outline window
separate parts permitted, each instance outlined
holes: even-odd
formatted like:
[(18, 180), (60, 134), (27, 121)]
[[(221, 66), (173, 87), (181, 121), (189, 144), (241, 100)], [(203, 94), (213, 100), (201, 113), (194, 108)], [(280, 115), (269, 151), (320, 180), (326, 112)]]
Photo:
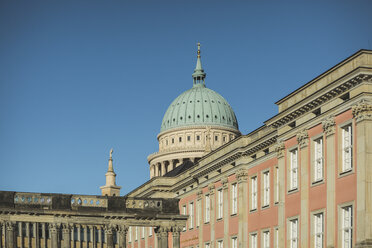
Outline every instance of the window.
[(210, 248), (210, 243), (205, 243), (205, 248)]
[(297, 248), (298, 246), (298, 219), (293, 219), (289, 221), (289, 234), (290, 244), (290, 248)]
[(200, 140), (200, 136), (198, 134), (196, 137), (197, 142), (198, 141)]
[(138, 226), (136, 226), (135, 229), (135, 240), (138, 240)]
[(168, 145), (168, 140), (166, 140), (166, 145)]
[(218, 141), (218, 136), (215, 136), (215, 141)]
[(148, 227), (148, 231), (150, 238), (152, 235), (152, 229), (153, 231), (152, 227)]
[(222, 189), (219, 189), (217, 192), (218, 201), (217, 212), (217, 219), (221, 219), (223, 216), (223, 193)]
[(217, 243), (217, 248), (223, 248), (223, 240), (218, 240)]
[[(182, 211), (183, 215), (186, 215), (187, 213), (186, 205), (183, 205), (182, 207)], [(186, 226), (184, 226), (183, 229), (183, 231), (186, 231)]]
[(264, 230), (262, 239), (263, 243), (263, 248), (270, 248), (270, 233), (269, 231), (265, 231)]
[(250, 241), (251, 245), (250, 247), (253, 248), (257, 248), (257, 233), (252, 234), (250, 235), (251, 243)]
[(129, 237), (128, 238), (128, 242), (132, 242), (132, 228), (131, 225), (128, 229)]
[(237, 184), (235, 183), (233, 184), (232, 185), (231, 191), (232, 207), (231, 214), (237, 214)]
[(343, 127), (342, 130), (342, 172), (350, 171), (352, 168), (352, 128), (351, 124), (348, 125)]
[(194, 204), (195, 203), (191, 202), (189, 204), (189, 229), (192, 229), (194, 226)]
[(274, 198), (275, 203), (278, 203), (279, 201), (279, 167), (275, 167), (275, 200)]
[(255, 176), (251, 178), (251, 210), (253, 210), (257, 209), (257, 176)]
[(323, 248), (323, 234), (324, 230), (323, 223), (324, 222), (323, 213), (318, 213), (313, 215), (314, 221), (314, 247), (317, 248)]
[(342, 217), (341, 224), (341, 232), (342, 232), (341, 236), (342, 242), (341, 240), (342, 246), (342, 248), (351, 248), (352, 246), (352, 231), (353, 223), (352, 206), (346, 206), (341, 208), (341, 219)]
[(231, 248), (238, 248), (237, 243), (237, 237), (233, 237), (232, 239), (231, 237)]
[(321, 138), (314, 140), (314, 182), (317, 182), (322, 180), (323, 178), (323, 139)]
[(290, 181), (289, 186), (290, 186), (289, 190), (292, 190), (297, 189), (298, 185), (298, 151), (299, 150), (295, 149), (290, 152)]
[(172, 138), (172, 144), (174, 144), (174, 138)]
[(223, 142), (226, 142), (226, 138), (227, 137), (223, 136)]
[(182, 137), (179, 137), (179, 141), (181, 144), (182, 140)]
[(211, 196), (207, 195), (205, 197), (205, 223), (208, 223), (210, 220), (210, 197)]
[(201, 211), (201, 200), (198, 200), (197, 202), (196, 217), (196, 227), (199, 227), (200, 223)]
[(275, 248), (279, 248), (279, 229), (277, 226), (274, 230), (274, 246)]
[(141, 238), (144, 239), (145, 237), (145, 228), (143, 225), (142, 229)]
[(187, 136), (187, 141), (191, 141), (191, 136)]
[(269, 205), (270, 203), (270, 173), (269, 171), (265, 171), (263, 174), (263, 205), (264, 207)]

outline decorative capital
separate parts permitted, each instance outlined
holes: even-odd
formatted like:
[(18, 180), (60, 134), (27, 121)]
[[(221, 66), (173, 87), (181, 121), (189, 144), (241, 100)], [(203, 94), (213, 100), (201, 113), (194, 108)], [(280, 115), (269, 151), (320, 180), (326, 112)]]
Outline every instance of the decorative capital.
[(359, 122), (365, 120), (372, 120), (372, 103), (369, 101), (363, 99), (363, 100), (357, 103), (356, 105), (352, 106), (352, 113), (357, 122)]
[(72, 225), (67, 223), (63, 223), (62, 226), (62, 232), (65, 233), (69, 233), (71, 231)]
[(183, 230), (184, 226), (176, 225), (177, 226), (173, 226), (171, 230), (173, 232), (173, 236), (179, 235), (179, 233)]
[(59, 223), (53, 223), (49, 224), (49, 229), (51, 233), (57, 233), (60, 228), (61, 224)]
[(248, 171), (245, 169), (239, 169), (236, 173), (236, 177), (238, 181), (238, 183), (246, 182), (248, 177)]
[(105, 234), (113, 234), (113, 233), (115, 226), (114, 226), (110, 224), (106, 225), (104, 227)]
[(301, 148), (307, 147), (309, 142), (309, 138), (307, 130), (303, 130), (298, 133), (297, 133), (296, 137), (297, 135), (297, 140), (300, 147)]
[(324, 132), (326, 135), (327, 136), (331, 135), (335, 133), (335, 125), (336, 125), (335, 123), (334, 116), (330, 116), (328, 117), (322, 121), (322, 125)]
[(126, 234), (128, 230), (128, 226), (123, 225), (119, 225), (117, 228), (118, 232), (122, 234)]
[(223, 189), (228, 189), (228, 179), (229, 178), (225, 177), (221, 179), (221, 182), (223, 186)]
[(197, 198), (200, 199), (201, 199), (203, 195), (203, 191), (201, 190), (200, 189), (197, 193)]
[(212, 184), (208, 185), (208, 189), (212, 195), (214, 192), (215, 187), (214, 183), (210, 183)]
[(285, 151), (285, 146), (283, 141), (278, 142), (275, 146), (275, 152), (277, 153), (277, 157), (278, 159), (284, 157)]
[(14, 231), (16, 227), (16, 223), (14, 222), (5, 222), (5, 224), (6, 230), (10, 231)]

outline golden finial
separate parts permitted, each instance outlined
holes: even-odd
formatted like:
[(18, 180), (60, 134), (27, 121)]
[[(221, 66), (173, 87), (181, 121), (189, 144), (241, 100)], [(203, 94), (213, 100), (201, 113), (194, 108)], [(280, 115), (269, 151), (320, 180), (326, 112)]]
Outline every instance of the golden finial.
[(199, 58), (200, 56), (200, 45), (201, 47), (200, 43), (197, 43), (198, 49), (197, 54)]
[(110, 159), (112, 159), (112, 157), (113, 149), (111, 147), (110, 154)]

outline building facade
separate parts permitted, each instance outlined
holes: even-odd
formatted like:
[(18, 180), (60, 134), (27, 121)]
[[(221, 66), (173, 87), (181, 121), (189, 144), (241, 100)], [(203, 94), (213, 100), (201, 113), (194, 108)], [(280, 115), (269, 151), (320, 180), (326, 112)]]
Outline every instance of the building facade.
[[(129, 193), (129, 197), (163, 197), (180, 199), (179, 206), (181, 213), (189, 216), (186, 227), (181, 232), (181, 247), (185, 248), (306, 247), (372, 247), (372, 51), (361, 50), (278, 101), (278, 113), (252, 132), (245, 135), (240, 134), (235, 114), (225, 99), (205, 86), (205, 73), (201, 66), (199, 46), (196, 68), (193, 75), (193, 88), (180, 95), (169, 107), (163, 119), (158, 137), (160, 151), (149, 156), (150, 180)], [(132, 227), (128, 240), (128, 248), (157, 248), (152, 235)]]

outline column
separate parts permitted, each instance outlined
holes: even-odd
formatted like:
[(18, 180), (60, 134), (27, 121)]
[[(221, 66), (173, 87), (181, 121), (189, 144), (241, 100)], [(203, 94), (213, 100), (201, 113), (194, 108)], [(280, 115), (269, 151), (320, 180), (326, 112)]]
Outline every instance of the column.
[(106, 247), (109, 248), (114, 248), (113, 237), (113, 226), (109, 225), (106, 225), (105, 228), (106, 240), (107, 238)]
[(75, 248), (76, 247), (75, 240), (76, 242), (75, 237), (75, 227), (73, 224), (70, 229), (71, 229), (70, 238), (72, 245), (71, 244), (72, 248)]
[(0, 248), (3, 248), (3, 224), (4, 226), (3, 222), (0, 221)]
[(171, 229), (167, 227), (159, 227), (155, 229), (155, 231), (157, 235), (158, 244), (157, 248), (168, 248), (168, 231)]
[(71, 226), (68, 224), (63, 224), (62, 227), (63, 227), (62, 231), (63, 246), (63, 248), (70, 248), (71, 246), (71, 237), (70, 239), (71, 231)]
[(17, 247), (15, 236), (15, 232), (14, 232), (16, 227), (16, 223), (14, 222), (6, 222), (6, 248), (13, 248)]
[[(372, 165), (371, 167), (372, 159), (372, 101), (362, 100), (359, 103), (352, 107), (352, 112), (355, 119), (355, 139), (356, 141), (354, 146), (357, 164), (356, 168), (355, 168), (357, 176), (357, 186), (356, 219), (356, 247), (372, 247)], [(372, 83), (371, 79), (369, 83)]]
[(172, 227), (172, 236), (173, 244), (173, 248), (180, 248), (180, 232), (182, 231), (182, 227), (174, 226), (176, 227)]
[(216, 218), (215, 209), (215, 188), (214, 183), (211, 183), (208, 187), (210, 199), (210, 247), (214, 248), (215, 234), (215, 221), (216, 223), (215, 216)]
[(60, 244), (58, 238), (58, 233), (60, 228), (60, 224), (55, 223), (51, 223), (50, 225), (49, 223), (49, 228), (51, 236), (51, 244), (52, 248), (59, 248), (60, 246)]
[(227, 244), (229, 244), (229, 202), (228, 179), (227, 177), (226, 177), (221, 180), (223, 187), (223, 210), (224, 228), (224, 240), (223, 240), (225, 248), (231, 246)]
[(77, 225), (77, 238), (78, 248), (81, 248), (82, 246), (81, 230), (81, 227), (82, 229), (81, 225)]
[(202, 204), (203, 200), (203, 194), (202, 190), (199, 190), (197, 193), (196, 211), (200, 211), (198, 212), (200, 213), (196, 212), (196, 215), (199, 215), (199, 220), (198, 219), (195, 221), (199, 221), (199, 240), (199, 248), (203, 248), (204, 247), (203, 242), (203, 226), (204, 228), (203, 222), (204, 224), (203, 217), (203, 208)]
[(40, 224), (36, 222), (34, 223), (33, 224), (33, 230), (35, 241), (34, 243), (36, 248), (39, 248), (40, 246), (40, 242), (39, 227)]
[[(85, 247), (88, 247), (88, 235), (87, 234), (88, 226), (84, 225), (86, 226), (83, 226), (84, 230), (83, 228), (83, 233), (84, 237)], [(84, 248), (84, 245), (83, 246)]]
[(44, 223), (42, 223), (42, 235), (43, 241), (41, 246), (42, 248), (46, 248), (47, 247), (47, 243), (46, 228), (46, 224)]
[(326, 220), (326, 247), (331, 248), (335, 247), (336, 233), (335, 225), (336, 221), (336, 216), (335, 209), (336, 211), (335, 198), (335, 189), (336, 171), (336, 167), (335, 160), (336, 162), (335, 136), (335, 124), (334, 117), (330, 116), (322, 122), (322, 126), (324, 131), (325, 137), (325, 163), (327, 195)]
[(163, 176), (166, 172), (165, 165), (165, 161), (162, 161), (161, 164), (161, 176)]
[(168, 161), (168, 172), (173, 170), (174, 168), (174, 166), (173, 161)]
[(301, 232), (300, 233), (300, 247), (304, 248), (308, 247), (309, 233), (309, 185), (309, 177), (311, 174), (309, 170), (308, 161), (308, 149), (309, 139), (307, 130), (303, 130), (297, 134), (297, 139), (299, 146), (299, 165), (300, 171), (298, 174), (300, 175), (299, 179), (300, 183), (301, 210), (300, 217)]
[(28, 221), (26, 224), (26, 234), (28, 247), (31, 247), (31, 243), (32, 239), (30, 229), (30, 224)]
[(97, 248), (97, 243), (96, 230), (96, 226), (92, 226), (91, 229), (91, 234), (92, 246), (93, 248)]
[(126, 239), (128, 228), (127, 226), (121, 225), (123, 226), (119, 226), (118, 232), (119, 236), (119, 248), (126, 248)]
[(236, 175), (238, 183), (238, 215), (239, 213), (238, 219), (239, 217), (238, 235), (239, 247), (242, 248), (248, 247), (248, 185), (247, 181), (248, 177), (248, 171), (245, 169), (241, 169), (237, 171)]
[(278, 214), (278, 225), (279, 247), (285, 247), (286, 240), (285, 231), (285, 198), (286, 191), (285, 178), (286, 169), (285, 166), (285, 146), (283, 141), (279, 141), (275, 148), (278, 163), (279, 173), (279, 193)]
[(102, 236), (102, 226), (97, 227), (98, 229), (98, 238), (99, 248), (102, 248), (103, 247)]
[(17, 233), (19, 233), (20, 241), (20, 248), (23, 248), (24, 247), (23, 232), (22, 227), (23, 223), (21, 222), (18, 223), (18, 228), (19, 232)]
[(150, 179), (154, 177), (154, 171), (152, 163), (150, 166)]

